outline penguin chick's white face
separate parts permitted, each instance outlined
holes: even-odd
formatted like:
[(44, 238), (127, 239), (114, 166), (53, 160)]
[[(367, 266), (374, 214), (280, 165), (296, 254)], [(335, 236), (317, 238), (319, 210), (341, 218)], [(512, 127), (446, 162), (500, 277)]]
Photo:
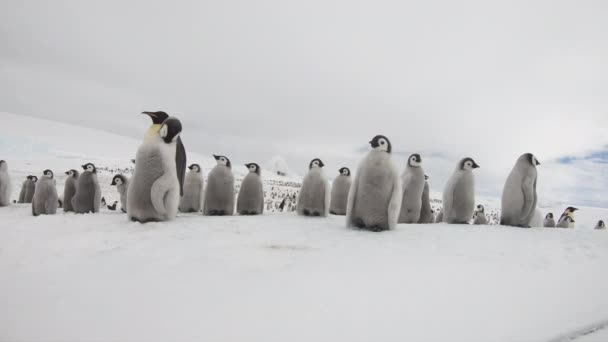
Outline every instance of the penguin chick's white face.
[(197, 164), (193, 164), (188, 167), (191, 171), (192, 172), (196, 172), (196, 173), (200, 172), (200, 166)]
[(377, 135), (369, 142), (374, 151), (381, 151), (391, 153), (392, 151), (392, 147), (390, 142), (388, 138), (382, 135)]
[(309, 169), (317, 168), (321, 168), (324, 167), (324, 163), (318, 158), (316, 158), (312, 160), (309, 165)]
[(408, 164), (409, 166), (416, 167), (420, 167), (421, 165), (421, 158), (419, 154), (413, 154), (409, 157)]
[(181, 123), (178, 119), (173, 117), (168, 117), (164, 122), (159, 130), (159, 134), (163, 141), (168, 144), (176, 141), (181, 133), (182, 127)]
[(479, 165), (471, 158), (465, 158), (462, 162), (461, 169), (469, 171), (479, 167)]
[(350, 170), (346, 167), (344, 167), (339, 170), (339, 173), (345, 176), (350, 176)]
[(47, 169), (43, 173), (44, 176), (50, 179), (53, 179), (54, 175), (52, 171)]
[(485, 209), (483, 205), (478, 205), (476, 209), (477, 212), (484, 212)]
[(110, 184), (115, 186), (123, 184), (123, 179), (119, 176), (115, 176), (113, 179), (112, 183)]
[(260, 174), (260, 169), (258, 164), (254, 163), (249, 163), (244, 165), (250, 170), (248, 171), (255, 173)]
[(224, 166), (231, 167), (231, 163), (229, 159), (227, 157), (218, 155), (213, 155), (216, 160), (218, 165), (222, 165)]
[(88, 164), (82, 165), (82, 166), (85, 171), (90, 171), (88, 172), (96, 173), (96, 169), (95, 165), (91, 163), (86, 163)]

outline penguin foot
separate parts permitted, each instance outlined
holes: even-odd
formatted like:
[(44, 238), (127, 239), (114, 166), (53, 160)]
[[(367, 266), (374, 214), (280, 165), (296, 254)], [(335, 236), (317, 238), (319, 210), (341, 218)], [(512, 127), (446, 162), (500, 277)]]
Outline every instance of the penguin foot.
[(214, 216), (218, 215), (217, 210), (209, 210), (208, 213), (209, 216)]
[(331, 210), (330, 209), (330, 214), (334, 215), (338, 215), (335, 211)]
[(384, 228), (379, 226), (370, 226), (369, 228), (368, 226), (368, 230), (372, 232), (381, 232), (387, 229)]
[(305, 209), (304, 208), (303, 213), (305, 216), (310, 216), (311, 214), (309, 210), (307, 209)]
[(353, 223), (355, 227), (359, 228), (360, 229), (364, 229), (365, 227), (365, 225), (364, 221), (360, 218), (356, 218)]
[(316, 211), (312, 213), (311, 216), (316, 216), (314, 217), (320, 216), (320, 213)]
[(223, 210), (219, 210), (218, 212), (217, 210), (217, 215), (220, 216), (225, 216), (226, 214), (227, 213)]

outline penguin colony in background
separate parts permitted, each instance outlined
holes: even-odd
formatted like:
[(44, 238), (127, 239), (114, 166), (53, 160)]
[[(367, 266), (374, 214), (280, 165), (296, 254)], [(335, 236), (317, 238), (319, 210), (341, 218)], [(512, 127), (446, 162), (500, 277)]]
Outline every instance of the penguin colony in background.
[[(321, 159), (315, 158), (309, 164), (309, 169), (303, 180), (296, 208), (298, 215), (326, 217), (330, 214), (346, 216), (346, 226), (371, 231), (382, 231), (395, 229), (398, 223), (437, 223), (486, 225), (488, 222), (483, 204), (475, 206), (475, 183), (473, 171), (480, 167), (472, 158), (466, 157), (459, 161), (443, 192), (443, 207), (435, 217), (430, 204), (428, 178), (422, 166), (422, 157), (418, 154), (411, 154), (401, 177), (392, 158), (392, 144), (384, 135), (377, 135), (369, 142), (371, 149), (360, 163), (353, 180), (349, 167), (341, 167), (331, 187), (323, 169), (325, 165)], [(220, 155), (214, 155), (217, 165), (209, 172), (206, 190), (201, 165), (191, 164), (186, 175), (186, 153), (181, 137), (182, 126), (179, 120), (162, 111), (141, 113), (151, 117), (152, 124), (148, 129), (134, 159), (135, 169), (131, 179), (121, 174), (114, 175), (111, 185), (116, 186), (120, 199), (120, 208), (132, 221), (145, 222), (173, 220), (178, 212), (191, 213), (201, 212), (208, 216), (222, 216), (233, 215), (235, 211), (240, 215), (261, 215), (264, 210), (264, 194), (260, 166), (255, 163), (245, 164), (249, 172), (242, 182), (238, 197), (235, 202), (234, 179), (230, 158)], [(65, 172), (67, 177), (62, 198), (58, 197), (54, 175), (51, 170), (45, 170), (40, 178), (32, 175), (27, 176), (20, 191), (18, 203), (31, 203), (33, 216), (55, 214), (61, 202), (64, 212), (98, 213), (101, 205), (116, 211), (118, 200), (108, 206), (102, 198), (95, 165), (87, 162), (80, 173), (74, 169)], [(518, 158), (505, 183), (503, 191), (500, 224), (510, 226), (529, 228), (536, 212), (537, 198), (537, 168), (540, 164), (534, 155), (526, 153)], [(552, 212), (545, 215), (543, 227), (573, 228), (575, 224), (574, 213), (578, 208), (567, 207), (556, 223)], [(6, 161), (0, 159), (0, 207), (10, 205), (11, 182)], [(600, 219), (594, 229), (606, 229), (604, 221)]]

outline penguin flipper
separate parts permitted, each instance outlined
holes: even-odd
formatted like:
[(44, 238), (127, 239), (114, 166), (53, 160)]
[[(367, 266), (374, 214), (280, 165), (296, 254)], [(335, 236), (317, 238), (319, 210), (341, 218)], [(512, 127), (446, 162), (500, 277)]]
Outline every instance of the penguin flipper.
[(353, 227), (352, 216), (357, 193), (359, 181), (358, 177), (360, 172), (357, 172), (357, 173), (353, 182), (350, 188), (348, 195), (346, 213), (346, 223), (347, 227)]
[(401, 208), (402, 200), (402, 187), (401, 180), (395, 167), (393, 166), (395, 170), (393, 173), (393, 187), (391, 193), (391, 197), (389, 202), (388, 211), (388, 229), (392, 230), (396, 229), (399, 216)]
[(530, 217), (533, 212), (535, 205), (534, 196), (535, 188), (535, 181), (533, 177), (526, 177), (522, 183), (522, 190), (524, 198), (524, 202), (522, 210), (522, 214), (520, 218), (520, 222), (527, 224), (525, 220)]
[(183, 187), (186, 170), (187, 160), (186, 151), (180, 136), (178, 139), (176, 146), (176, 167), (177, 175), (180, 186), (180, 197), (183, 196)]
[(101, 190), (98, 184), (95, 188), (95, 193), (93, 199), (93, 213), (98, 213), (100, 210), (101, 194)]
[(323, 217), (327, 217), (329, 215), (330, 199), (331, 194), (330, 193), (330, 186), (328, 181), (325, 181), (324, 203), (324, 208)]

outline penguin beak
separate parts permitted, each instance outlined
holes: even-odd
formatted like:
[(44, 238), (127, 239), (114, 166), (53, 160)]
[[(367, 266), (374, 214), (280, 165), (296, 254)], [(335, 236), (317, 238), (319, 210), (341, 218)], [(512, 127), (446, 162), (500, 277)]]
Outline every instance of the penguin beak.
[(215, 160), (219, 160), (219, 156), (214, 154), (213, 153), (213, 158), (214, 156)]
[(144, 114), (149, 116), (153, 118), (155, 118), (158, 116), (155, 113), (151, 112), (150, 112), (145, 111), (140, 114)]
[(536, 164), (537, 166), (542, 164), (537, 160), (536, 159)]
[(69, 173), (69, 171), (66, 171), (65, 174), (68, 175)]
[(85, 170), (86, 170), (86, 165), (82, 165), (81, 167)]

